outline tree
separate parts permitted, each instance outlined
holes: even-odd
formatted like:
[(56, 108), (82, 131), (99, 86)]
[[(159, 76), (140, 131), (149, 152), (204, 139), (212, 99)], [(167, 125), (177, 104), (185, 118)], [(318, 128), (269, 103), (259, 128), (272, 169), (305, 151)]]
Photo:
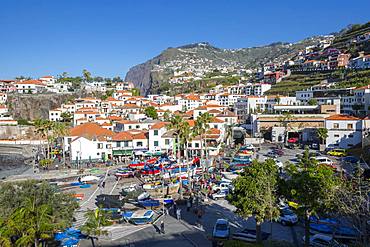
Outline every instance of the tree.
[(132, 96), (140, 96), (140, 90), (138, 88), (135, 88), (131, 89)]
[(50, 132), (52, 128), (52, 124), (53, 124), (50, 120), (42, 119), (36, 119), (34, 122), (35, 129), (36, 133), (47, 140), (47, 146), (46, 157), (49, 158), (50, 158)]
[(308, 105), (313, 106), (314, 106), (318, 104), (317, 99), (312, 98), (308, 101)]
[[(178, 163), (180, 163), (181, 153), (181, 139), (180, 141), (181, 136), (181, 132), (185, 121), (184, 120), (181, 116), (177, 115), (176, 115), (170, 119), (170, 124), (168, 125), (168, 129), (174, 130), (174, 134), (176, 138), (174, 144), (174, 151), (178, 154), (176, 154), (178, 161)], [(182, 180), (180, 175), (180, 197), (182, 200)], [(180, 166), (180, 174), (181, 172), (181, 164)]]
[(69, 124), (72, 120), (72, 116), (71, 113), (67, 112), (62, 112), (60, 116), (61, 116), (63, 122), (68, 122)]
[(288, 140), (288, 130), (289, 124), (294, 118), (292, 114), (288, 112), (283, 112), (283, 114), (278, 118), (280, 123), (284, 128), (284, 143), (286, 144)]
[(66, 166), (65, 151), (64, 147), (65, 149), (64, 141), (64, 137), (68, 135), (69, 131), (67, 127), (64, 123), (56, 122), (54, 122), (52, 126), (52, 132), (56, 139), (61, 139), (62, 147), (62, 152), (63, 164), (65, 168)]
[(298, 214), (304, 217), (305, 233), (305, 246), (309, 247), (310, 223), (310, 216), (317, 213), (324, 212), (330, 212), (335, 206), (334, 195), (339, 183), (337, 176), (336, 178), (333, 169), (323, 164), (318, 164), (314, 159), (310, 157), (308, 148), (306, 149), (297, 166), (290, 164), (286, 170), (289, 177), (290, 178), (282, 182), (282, 187), (281, 185), (282, 192), (288, 200), (291, 200), (299, 205)]
[(85, 215), (87, 219), (86, 223), (81, 227), (81, 231), (89, 236), (90, 239), (92, 243), (92, 246), (95, 247), (94, 239), (97, 239), (97, 237), (103, 235), (107, 235), (108, 233), (107, 231), (100, 229), (104, 226), (112, 225), (111, 224), (108, 220), (107, 213), (99, 209), (98, 207), (95, 211), (93, 210), (88, 210)]
[(91, 73), (86, 69), (85, 68), (82, 72), (82, 73), (84, 80), (89, 82), (89, 80), (90, 82), (92, 78), (91, 77)]
[(169, 121), (170, 119), (170, 115), (169, 111), (165, 111), (163, 115), (163, 120), (165, 121)]
[(342, 182), (341, 186), (337, 189), (334, 197), (336, 202), (337, 210), (335, 210), (339, 217), (344, 217), (351, 223), (353, 227), (359, 231), (359, 239), (363, 247), (367, 245), (365, 244), (370, 242), (370, 237), (367, 233), (367, 224), (370, 220), (369, 208), (370, 194), (370, 181), (364, 177), (364, 171), (358, 163), (356, 170), (355, 168), (354, 176), (351, 178)]
[(255, 159), (250, 166), (244, 169), (243, 173), (233, 181), (234, 189), (227, 198), (231, 204), (237, 208), (237, 213), (243, 217), (249, 217), (254, 216), (256, 223), (257, 243), (261, 243), (261, 224), (266, 220), (272, 220), (279, 216), (279, 210), (276, 205), (277, 197), (278, 173), (276, 165), (272, 159), (268, 159), (266, 162), (259, 162)]
[(203, 170), (204, 170), (203, 148), (204, 145), (205, 146), (206, 158), (206, 160), (208, 156), (207, 154), (206, 141), (203, 146), (204, 138), (203, 139), (204, 135), (208, 132), (209, 128), (209, 123), (211, 122), (212, 118), (212, 116), (207, 112), (203, 114), (196, 119), (194, 128), (192, 129), (194, 130), (193, 135), (196, 136), (200, 136), (200, 154), (201, 162)]
[(78, 208), (78, 204), (74, 199), (71, 194), (65, 193), (61, 193), (53, 186), (46, 182), (42, 182), (31, 180), (26, 181), (10, 183), (5, 183), (0, 186), (0, 241), (9, 240), (17, 237), (16, 246), (31, 246), (29, 245), (39, 246), (40, 240), (44, 240), (52, 237), (53, 233), (71, 226), (73, 221), (73, 216), (74, 210)]
[(146, 108), (145, 108), (144, 112), (147, 117), (154, 119), (158, 119), (158, 115), (157, 111), (154, 106), (150, 106)]
[(316, 131), (317, 138), (319, 138), (320, 142), (323, 144), (325, 144), (326, 139), (328, 136), (328, 130), (325, 128), (318, 128)]

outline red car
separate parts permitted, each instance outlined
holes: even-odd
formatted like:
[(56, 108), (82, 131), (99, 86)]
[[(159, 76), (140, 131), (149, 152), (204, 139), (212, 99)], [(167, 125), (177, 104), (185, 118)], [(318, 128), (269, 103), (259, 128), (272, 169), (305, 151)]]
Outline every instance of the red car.
[(288, 139), (288, 143), (297, 143), (299, 139), (300, 138), (294, 137)]

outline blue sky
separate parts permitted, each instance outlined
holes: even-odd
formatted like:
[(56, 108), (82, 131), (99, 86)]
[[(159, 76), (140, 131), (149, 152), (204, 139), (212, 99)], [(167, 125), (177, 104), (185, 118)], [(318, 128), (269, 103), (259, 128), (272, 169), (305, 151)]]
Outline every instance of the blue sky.
[(49, 74), (56, 75), (66, 71), (73, 75), (79, 75), (85, 67), (94, 75), (111, 76), (119, 75), (123, 77), (129, 68), (158, 54), (164, 49), (190, 43), (205, 41), (222, 48), (237, 48), (263, 45), (278, 41), (294, 42), (309, 36), (337, 31), (351, 23), (364, 23), (370, 20), (369, 11), (370, 1), (366, 0), (347, 1), (333, 0), (290, 1), (214, 0), (0, 0), (0, 79), (12, 78), (18, 75), (23, 75), (36, 77)]

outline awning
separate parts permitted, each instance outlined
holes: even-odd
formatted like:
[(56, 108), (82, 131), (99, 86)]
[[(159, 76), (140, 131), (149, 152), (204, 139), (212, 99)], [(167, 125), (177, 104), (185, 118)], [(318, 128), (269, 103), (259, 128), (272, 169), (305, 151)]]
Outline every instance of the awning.
[(112, 152), (113, 156), (128, 155), (126, 156), (131, 155), (133, 154), (133, 150), (113, 150)]

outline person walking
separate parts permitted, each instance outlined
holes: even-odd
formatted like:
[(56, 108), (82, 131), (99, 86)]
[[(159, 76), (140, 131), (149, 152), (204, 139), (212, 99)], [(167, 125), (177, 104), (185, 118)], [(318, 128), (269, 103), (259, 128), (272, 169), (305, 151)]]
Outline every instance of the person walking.
[(160, 224), (160, 229), (162, 234), (165, 234), (165, 230), (164, 221), (162, 220)]
[(177, 219), (180, 221), (181, 219), (181, 210), (179, 207), (176, 212)]
[(191, 207), (191, 203), (189, 198), (187, 201), (187, 212), (189, 212)]
[(174, 215), (178, 214), (177, 213), (177, 205), (175, 201), (173, 206), (174, 210)]

